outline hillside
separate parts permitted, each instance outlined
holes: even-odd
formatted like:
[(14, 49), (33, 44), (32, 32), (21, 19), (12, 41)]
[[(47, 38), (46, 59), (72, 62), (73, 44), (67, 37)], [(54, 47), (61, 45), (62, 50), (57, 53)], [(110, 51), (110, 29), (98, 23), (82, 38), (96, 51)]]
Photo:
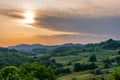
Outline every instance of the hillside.
[(14, 46), (8, 46), (9, 49), (15, 49), (19, 51), (24, 51), (29, 52), (36, 53), (40, 52), (38, 53), (43, 53), (49, 50), (51, 50), (62, 47), (81, 47), (84, 45), (80, 44), (75, 44), (70, 43), (66, 44), (60, 45), (46, 46), (48, 45), (34, 44), (31, 45), (27, 44), (22, 44)]
[(26, 63), (31, 60), (33, 60), (27, 56), (30, 56), (30, 54), (25, 52), (20, 52), (14, 49), (12, 49), (2, 48), (1, 46), (0, 51), (0, 68), (7, 66), (13, 65), (18, 66), (20, 66), (20, 64), (25, 63)]
[(86, 47), (91, 48), (89, 47), (95, 48), (108, 49), (119, 49), (120, 47), (120, 40), (116, 40), (110, 39), (99, 43), (93, 44), (87, 44)]
[[(71, 79), (76, 78), (79, 80), (90, 80), (95, 77), (97, 79), (95, 80), (100, 80), (103, 74), (106, 77), (110, 75), (110, 72), (114, 71), (114, 70), (116, 66), (119, 67), (120, 65), (120, 51), (119, 49), (120, 45), (120, 41), (118, 40), (109, 39), (109, 40), (102, 42), (99, 43), (82, 45), (78, 44), (69, 44), (59, 45), (59, 47), (47, 50), (42, 47), (43, 52), (39, 49), (41, 45), (23, 45), (19, 45), (21, 50), (10, 49), (6, 48), (0, 48), (0, 58), (1, 56), (0, 68), (11, 65), (18, 66), (18, 67), (23, 63), (31, 63), (29, 64), (36, 62), (43, 65), (50, 66), (54, 69), (54, 72), (55, 74), (58, 78), (58, 80), (73, 80)], [(37, 54), (31, 54), (31, 52), (22, 52), (22, 46), (27, 50), (31, 49), (37, 52), (35, 53)], [(106, 69), (109, 73), (107, 74), (97, 73), (97, 71), (106, 71)], [(51, 47), (50, 45), (49, 47)], [(47, 47), (48, 49), (48, 46)], [(42, 53), (44, 54), (41, 54)], [(99, 75), (96, 75), (97, 74)]]

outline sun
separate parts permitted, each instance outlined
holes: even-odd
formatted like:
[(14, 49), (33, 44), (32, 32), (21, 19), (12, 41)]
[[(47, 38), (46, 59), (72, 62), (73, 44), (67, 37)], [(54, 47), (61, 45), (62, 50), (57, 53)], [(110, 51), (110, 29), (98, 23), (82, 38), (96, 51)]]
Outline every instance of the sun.
[(24, 15), (25, 19), (22, 21), (26, 24), (31, 24), (35, 22), (34, 18), (35, 16), (33, 12), (26, 12)]

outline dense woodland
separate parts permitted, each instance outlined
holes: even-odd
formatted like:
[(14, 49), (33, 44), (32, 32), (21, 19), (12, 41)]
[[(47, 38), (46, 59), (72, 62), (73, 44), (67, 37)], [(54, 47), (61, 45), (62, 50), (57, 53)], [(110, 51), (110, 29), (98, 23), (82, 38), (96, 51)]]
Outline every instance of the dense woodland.
[[(32, 51), (36, 51), (35, 53), (23, 51), (21, 51), (13, 49), (3, 48), (1, 46), (0, 51), (0, 80), (58, 80), (56, 79), (61, 80), (120, 80), (120, 68), (119, 70), (120, 62), (120, 41), (111, 39), (108, 40), (100, 43), (93, 44), (89, 44), (81, 46), (64, 46), (49, 50), (46, 50), (42, 52), (41, 51), (40, 49), (35, 49)], [(86, 75), (88, 78), (82, 76), (82, 75)], [(69, 75), (74, 75), (71, 77), (69, 77)], [(79, 77), (83, 77), (81, 78), (83, 79), (79, 78)]]

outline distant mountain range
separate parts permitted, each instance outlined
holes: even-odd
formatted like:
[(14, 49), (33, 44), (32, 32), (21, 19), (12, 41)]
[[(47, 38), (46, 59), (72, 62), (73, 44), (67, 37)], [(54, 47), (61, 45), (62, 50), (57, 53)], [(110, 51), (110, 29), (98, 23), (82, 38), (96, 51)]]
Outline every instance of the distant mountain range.
[(81, 48), (81, 47), (85, 49), (97, 49), (95, 48), (99, 49), (97, 48), (102, 49), (120, 49), (120, 40), (116, 40), (110, 39), (108, 40), (107, 40), (103, 42), (92, 44), (85, 44), (87, 45), (79, 44), (75, 44), (71, 43), (60, 45), (46, 46), (48, 45), (34, 44), (31, 45), (27, 44), (22, 44), (14, 46), (10, 46), (7, 48), (11, 49), (15, 49), (19, 51), (24, 51), (36, 53), (43, 53), (49, 50), (53, 50), (58, 52), (59, 51), (63, 50), (63, 51), (67, 49)]
[(49, 46), (38, 44), (31, 44), (33, 45), (25, 44), (21, 44), (14, 46), (10, 46), (7, 48), (11, 49), (15, 49), (21, 51), (27, 51), (39, 49), (40, 51), (40, 49), (43, 50), (50, 50), (55, 49), (61, 47), (80, 47), (84, 45), (81, 44), (77, 44), (67, 43), (69, 44), (57, 45)]

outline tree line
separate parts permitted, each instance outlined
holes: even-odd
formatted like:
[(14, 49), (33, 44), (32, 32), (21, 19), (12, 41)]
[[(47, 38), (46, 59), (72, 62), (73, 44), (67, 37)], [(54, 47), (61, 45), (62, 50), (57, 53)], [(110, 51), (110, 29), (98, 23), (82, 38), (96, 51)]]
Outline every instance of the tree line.
[(55, 77), (53, 69), (51, 67), (47, 67), (43, 65), (40, 65), (36, 63), (31, 63), (33, 64), (23, 64), (19, 67), (13, 66), (7, 66), (1, 69), (0, 72), (0, 80), (56, 80), (56, 77)]

